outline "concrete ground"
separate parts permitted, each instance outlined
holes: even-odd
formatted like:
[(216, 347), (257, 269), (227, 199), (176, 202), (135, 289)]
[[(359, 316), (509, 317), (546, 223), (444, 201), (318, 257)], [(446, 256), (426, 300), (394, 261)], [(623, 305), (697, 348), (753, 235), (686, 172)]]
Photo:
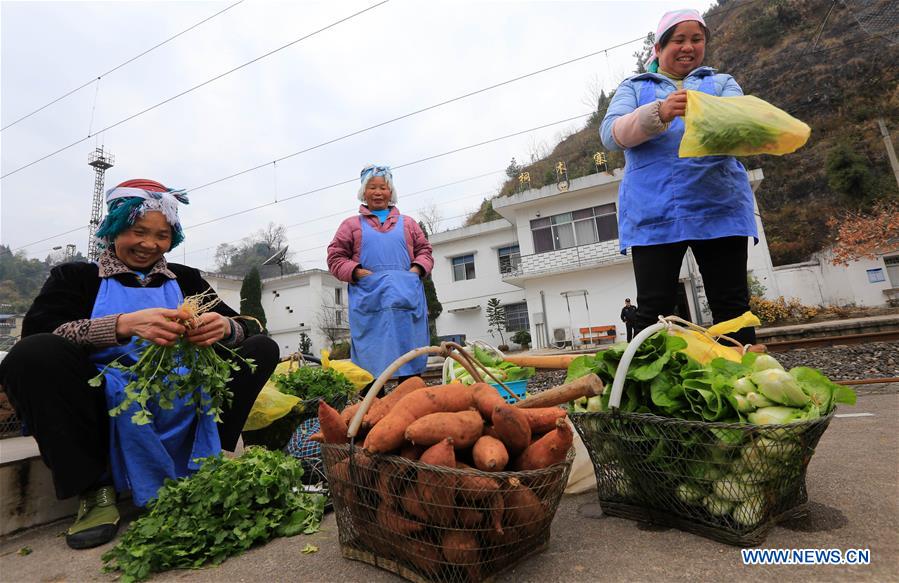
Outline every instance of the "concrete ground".
[[(831, 424), (820, 443), (808, 470), (809, 517), (774, 527), (762, 548), (795, 549), (870, 549), (871, 564), (856, 566), (747, 566), (742, 563), (740, 549), (672, 529), (662, 529), (612, 517), (590, 518), (583, 515), (596, 503), (596, 492), (564, 497), (553, 524), (549, 549), (497, 577), (498, 582), (539, 581), (543, 583), (566, 581), (801, 581), (899, 581), (899, 384), (859, 387), (858, 406), (842, 408)], [(387, 571), (341, 558), (334, 514), (328, 513), (318, 534), (275, 540), (215, 567), (200, 570), (169, 572), (154, 576), (153, 581), (229, 582), (290, 581), (388, 582), (401, 580)], [(112, 545), (85, 551), (70, 551), (60, 535), (68, 525), (67, 520), (0, 538), (0, 580), (13, 582), (52, 581), (112, 581), (115, 577), (101, 572), (100, 555)], [(300, 552), (307, 543), (319, 547), (318, 553), (304, 554)], [(28, 547), (32, 553), (20, 556), (19, 550)]]

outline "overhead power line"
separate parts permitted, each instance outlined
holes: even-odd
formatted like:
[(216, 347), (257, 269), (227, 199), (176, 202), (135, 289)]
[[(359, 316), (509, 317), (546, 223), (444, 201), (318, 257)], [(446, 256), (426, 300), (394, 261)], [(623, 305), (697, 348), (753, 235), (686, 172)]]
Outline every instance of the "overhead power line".
[[(517, 136), (590, 116), (592, 112), (569, 117), (564, 119), (486, 140), (401, 164), (393, 166), (394, 170), (422, 163), (431, 160)], [(185, 227), (189, 229), (202, 226), (271, 206), (326, 190), (358, 181), (358, 176), (325, 186), (320, 187), (274, 201), (258, 205)], [(86, 225), (71, 230), (46, 237), (17, 247), (14, 251), (18, 251), (41, 242), (45, 241), (87, 228)]]
[(0, 180), (6, 178), (88, 140), (94, 135), (99, 134), (114, 128), (192, 92), (200, 88), (246, 67), (289, 47), (318, 34), (380, 6), (390, 1), (382, 0), (382, 1), (334, 22), (268, 52), (190, 88), (114, 123), (96, 132), (47, 154), (0, 176)]
[(0, 130), (3, 131), (36, 114), (50, 106), (62, 100), (123, 67), (135, 61), (149, 53), (224, 13), (245, 1), (239, 0), (234, 3), (172, 36), (164, 40), (123, 62), (109, 70), (94, 77), (77, 87), (41, 106), (27, 114), (4, 126)]
[(192, 192), (267, 167), (271, 165), (369, 131), (452, 103), (555, 69), (573, 63), (643, 40), (643, 36), (608, 47), (518, 76), (433, 104), (337, 137), (267, 162), (256, 165), (224, 177), (187, 189)]
[[(394, 170), (422, 163), (431, 160), (492, 143), (549, 127), (591, 116), (593, 112), (589, 112), (524, 130), (472, 144), (398, 165), (392, 166)], [(352, 178), (279, 199), (231, 213), (192, 225), (185, 228), (194, 228), (206, 225), (264, 208), (333, 188), (356, 182), (360, 179), (356, 176)]]

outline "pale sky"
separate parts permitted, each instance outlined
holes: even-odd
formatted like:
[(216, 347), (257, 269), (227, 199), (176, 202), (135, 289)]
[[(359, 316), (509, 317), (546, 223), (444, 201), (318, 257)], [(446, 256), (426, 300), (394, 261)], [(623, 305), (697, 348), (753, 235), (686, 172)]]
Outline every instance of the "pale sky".
[[(286, 200), (293, 196), (357, 178), (361, 167), (370, 162), (396, 166), (588, 113), (591, 87), (614, 88), (633, 68), (640, 41), (484, 92), (271, 164), (273, 160), (470, 92), (644, 36), (667, 10), (685, 7), (707, 10), (712, 0), (668, 2), (521, 2), (391, 0), (22, 170), (16, 169), (279, 47), (381, 1), (281, 2), (248, 0), (0, 133), (2, 180), (0, 184), (0, 243), (43, 260), (53, 247), (73, 243), (85, 254), (94, 176), (86, 158), (101, 143), (117, 162), (106, 174), (106, 189), (130, 178), (151, 178), (175, 188), (192, 188), (265, 163), (264, 168), (189, 193), (191, 204), (180, 209), (187, 240), (168, 259), (211, 270), (217, 244), (238, 242), (271, 222), (286, 225), (292, 259), (304, 268), (325, 268), (325, 248), (342, 218), (356, 213), (358, 181)], [(230, 5), (226, 2), (1, 2), (0, 119), (3, 127)], [(562, 136), (584, 127), (585, 117), (394, 170), (399, 210), (415, 218), (418, 211), (436, 204), (441, 217), (440, 230), (457, 227), (482, 199), (496, 194), (511, 158), (526, 162), (533, 150), (550, 149)], [(228, 218), (214, 220), (261, 205), (267, 206)]]

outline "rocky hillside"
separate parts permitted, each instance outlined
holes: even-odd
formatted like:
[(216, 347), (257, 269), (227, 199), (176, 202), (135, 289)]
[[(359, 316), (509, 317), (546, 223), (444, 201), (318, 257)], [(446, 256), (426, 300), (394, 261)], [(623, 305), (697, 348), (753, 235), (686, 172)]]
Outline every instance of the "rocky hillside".
[[(877, 121), (883, 118), (895, 143), (899, 142), (899, 29), (899, 2), (893, 0), (721, 0), (704, 15), (712, 32), (705, 63), (734, 76), (747, 94), (755, 95), (791, 113), (812, 126), (812, 138), (800, 151), (786, 157), (759, 156), (742, 159), (747, 168), (762, 167), (766, 178), (757, 194), (774, 265), (801, 261), (833, 239), (827, 220), (849, 209), (865, 209), (878, 199), (899, 197)], [(572, 178), (595, 172), (592, 155), (602, 148), (596, 128), (608, 104), (608, 97), (600, 96), (597, 113), (582, 130), (561, 141), (547, 157), (521, 168), (530, 172), (533, 187), (555, 181), (554, 164), (563, 159)], [(490, 201), (469, 219), (470, 224), (495, 218)], [(497, 196), (507, 195), (517, 190), (517, 179), (510, 178)], [(623, 157), (616, 153), (609, 154), (611, 168), (623, 166)]]

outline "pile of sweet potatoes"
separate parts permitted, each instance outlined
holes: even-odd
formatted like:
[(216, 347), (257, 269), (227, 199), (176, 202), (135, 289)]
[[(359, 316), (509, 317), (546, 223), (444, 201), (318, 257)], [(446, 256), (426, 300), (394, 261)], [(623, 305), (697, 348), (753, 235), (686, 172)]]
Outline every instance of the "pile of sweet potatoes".
[[(371, 407), (364, 418), (360, 436), (363, 451), (348, 455), (348, 450), (324, 448), (326, 466), (338, 516), (345, 511), (361, 541), (375, 554), (400, 560), (428, 578), (455, 577), (477, 581), (513, 562), (530, 548), (542, 544), (541, 534), (545, 533), (562, 492), (567, 469), (563, 463), (572, 444), (573, 435), (564, 410), (557, 407), (528, 409), (508, 405), (492, 386), (481, 383), (469, 386), (454, 384), (427, 388), (421, 379), (409, 379)], [(347, 428), (358, 406), (354, 405), (339, 413), (323, 402), (318, 409), (324, 443), (347, 444)]]

